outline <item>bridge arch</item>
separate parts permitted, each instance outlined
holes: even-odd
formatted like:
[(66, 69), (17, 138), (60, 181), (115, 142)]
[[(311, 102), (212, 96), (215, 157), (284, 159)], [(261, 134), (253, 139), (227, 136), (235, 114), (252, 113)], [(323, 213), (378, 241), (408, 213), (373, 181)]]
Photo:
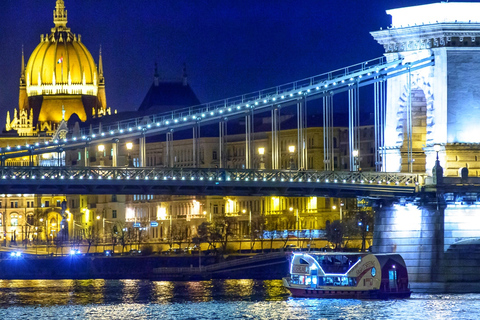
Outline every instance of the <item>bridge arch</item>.
[[(408, 147), (409, 142), (408, 131), (411, 130), (412, 170), (414, 172), (425, 172), (427, 168), (427, 156), (425, 152), (425, 147), (433, 142), (434, 130), (434, 99), (431, 82), (431, 79), (422, 72), (418, 72), (410, 75), (410, 88), (407, 80), (402, 87), (402, 93), (398, 99), (397, 124), (397, 138), (396, 145), (399, 149), (400, 157), (400, 172), (409, 172), (410, 168), (409, 166)], [(411, 117), (409, 114), (409, 105), (411, 105)]]

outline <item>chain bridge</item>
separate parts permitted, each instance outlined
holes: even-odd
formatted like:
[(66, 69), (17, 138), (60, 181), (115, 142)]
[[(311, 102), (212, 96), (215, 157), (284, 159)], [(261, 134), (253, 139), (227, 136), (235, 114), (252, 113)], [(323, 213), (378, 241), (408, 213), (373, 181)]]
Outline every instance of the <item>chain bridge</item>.
[[(359, 110), (358, 89), (372, 84), (375, 88), (375, 122), (380, 128), (385, 120), (384, 85), (388, 79), (407, 74), (434, 64), (434, 56), (406, 62), (403, 58), (390, 61), (383, 57), (297, 81), (260, 91), (167, 113), (158, 114), (111, 123), (101, 123), (97, 126), (68, 133), (65, 138), (47, 139), (43, 142), (0, 148), (0, 156), (3, 166), (0, 184), (5, 193), (104, 194), (199, 194), (212, 195), (243, 194), (299, 196), (310, 195), (345, 197), (350, 196), (373, 196), (412, 195), (418, 192), (425, 181), (425, 174), (374, 172), (355, 172), (355, 159), (353, 150), (358, 148), (359, 140), (358, 132), (349, 136), (351, 171), (333, 171), (328, 148), (325, 148), (325, 171), (310, 170), (305, 164), (304, 137), (298, 136), (299, 164), (297, 170), (279, 170), (278, 126), (279, 108), (297, 104), (298, 132), (304, 131), (307, 125), (301, 120), (307, 99), (323, 99), (325, 110), (324, 118), (333, 116), (333, 103), (327, 100), (334, 95), (349, 92), (349, 131), (357, 132)], [(199, 126), (215, 123), (221, 124), (228, 120), (245, 117), (246, 122), (251, 125), (253, 114), (271, 111), (273, 120), (272, 129), (272, 170), (252, 169), (251, 127), (246, 129), (246, 139), (245, 170), (230, 170), (221, 163), (220, 168), (212, 169), (188, 168), (154, 168), (145, 166), (145, 137), (171, 133), (175, 131), (189, 129), (197, 130)], [(63, 167), (60, 161), (56, 166), (35, 166), (34, 157), (46, 153), (61, 153), (104, 143), (113, 143), (112, 167), (90, 167), (87, 162), (82, 168)], [(139, 139), (139, 168), (117, 168), (118, 149), (116, 145), (120, 140)], [(5, 167), (6, 160), (30, 156), (30, 165), (26, 167)], [(375, 138), (376, 149), (381, 150), (384, 132), (377, 132)], [(326, 122), (324, 127), (327, 141), (332, 122)], [(382, 159), (378, 152), (377, 160)]]

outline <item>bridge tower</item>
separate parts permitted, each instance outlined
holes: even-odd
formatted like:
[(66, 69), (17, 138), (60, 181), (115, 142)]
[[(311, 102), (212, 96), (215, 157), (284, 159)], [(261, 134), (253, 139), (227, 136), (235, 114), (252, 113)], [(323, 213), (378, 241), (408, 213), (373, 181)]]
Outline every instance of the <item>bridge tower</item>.
[(469, 170), (470, 175), (476, 176), (480, 175), (480, 127), (477, 120), (480, 116), (480, 19), (478, 15), (480, 3), (468, 3), (443, 2), (432, 4), (388, 10), (387, 14), (392, 15), (392, 25), (385, 30), (371, 32), (372, 36), (385, 48), (385, 55), (390, 60), (403, 58), (405, 64), (433, 55), (435, 62), (433, 66), (416, 70), (413, 68), (403, 75), (389, 79), (387, 83), (387, 111), (385, 133), (386, 156), (383, 160), (384, 171), (393, 172), (431, 172), (436, 160), (435, 144), (440, 146), (440, 161), (446, 176), (459, 176), (459, 171), (466, 166)]
[(454, 249), (463, 240), (473, 241), (480, 236), (480, 229), (477, 222), (478, 210), (478, 192), (470, 187), (478, 178), (468, 176), (480, 176), (480, 127), (477, 122), (480, 117), (480, 18), (477, 14), (480, 9), (480, 3), (443, 2), (433, 4), (395, 9), (386, 11), (392, 16), (392, 24), (390, 28), (370, 33), (385, 49), (387, 60), (403, 59), (407, 68), (411, 62), (434, 56), (434, 65), (422, 69), (408, 68), (404, 75), (387, 79), (387, 111), (385, 127), (385, 138), (386, 156), (383, 160), (384, 170), (392, 172), (431, 172), (438, 158), (446, 178), (436, 176), (430, 191), (425, 188), (421, 197), (405, 198), (379, 204), (376, 211), (373, 252), (396, 252), (402, 254), (407, 264), (412, 282), (472, 281), (472, 273), (467, 263), (462, 261)]

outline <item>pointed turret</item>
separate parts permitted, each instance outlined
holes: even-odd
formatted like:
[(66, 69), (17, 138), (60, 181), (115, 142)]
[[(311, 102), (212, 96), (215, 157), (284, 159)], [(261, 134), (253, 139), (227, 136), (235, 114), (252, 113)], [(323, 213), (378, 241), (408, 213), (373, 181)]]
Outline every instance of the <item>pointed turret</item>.
[(102, 52), (102, 48), (100, 44), (99, 57), (99, 73), (100, 81), (102, 80), (103, 76), (103, 67)]
[(10, 131), (11, 129), (11, 122), (10, 115), (9, 111), (7, 111), (6, 124), (6, 131)]
[(25, 84), (25, 63), (24, 52), (24, 48), (22, 44), (22, 50), (21, 67), (21, 84)]
[(55, 28), (58, 29), (66, 29), (67, 19), (67, 10), (65, 10), (64, 0), (57, 0), (56, 2), (56, 6), (53, 14), (54, 16), (54, 20)]
[(28, 75), (26, 78), (26, 71), (24, 53), (24, 48), (22, 44), (21, 70), (20, 82), (19, 89), (19, 107), (20, 111), (25, 105), (28, 105), (28, 99), (26, 91), (26, 86), (30, 85), (29, 84), (28, 81), (29, 83)]

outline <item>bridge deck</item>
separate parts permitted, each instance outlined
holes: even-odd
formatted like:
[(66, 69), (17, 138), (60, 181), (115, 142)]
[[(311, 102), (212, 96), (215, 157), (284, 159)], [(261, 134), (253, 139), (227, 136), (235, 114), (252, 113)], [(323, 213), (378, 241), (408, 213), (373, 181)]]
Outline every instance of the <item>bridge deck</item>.
[(201, 195), (302, 196), (351, 197), (360, 196), (411, 196), (418, 192), (424, 181), (425, 175), (419, 174), (365, 172), (273, 170), (259, 170), (176, 168), (115, 168), (93, 167), (78, 168), (66, 167), (3, 167), (0, 171), (0, 192), (11, 194), (150, 194)]

